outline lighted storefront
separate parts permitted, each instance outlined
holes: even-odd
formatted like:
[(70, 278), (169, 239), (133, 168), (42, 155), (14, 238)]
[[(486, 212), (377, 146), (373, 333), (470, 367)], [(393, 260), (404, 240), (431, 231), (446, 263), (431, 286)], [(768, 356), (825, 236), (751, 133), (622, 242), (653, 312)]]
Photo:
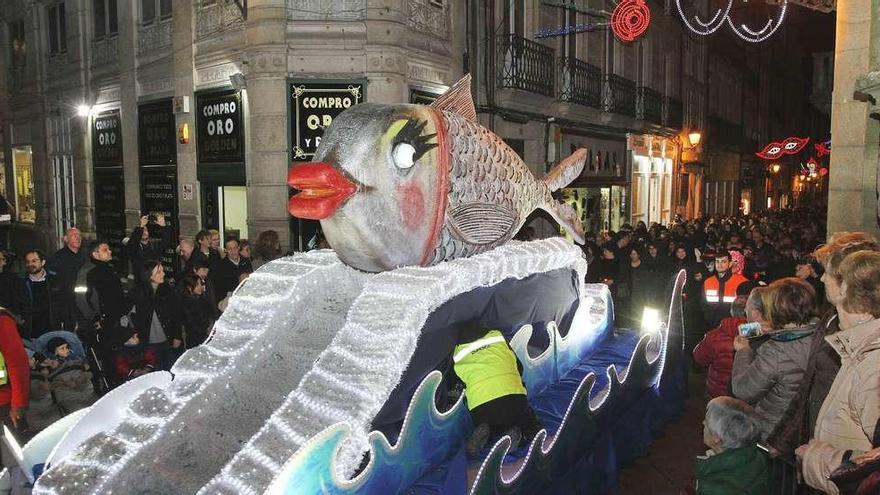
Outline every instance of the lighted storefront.
[(678, 149), (674, 142), (664, 137), (649, 135), (629, 135), (628, 147), (632, 154), (632, 209), (631, 222), (635, 224), (640, 221), (648, 225), (654, 223), (669, 224), (673, 216), (672, 200), (673, 196), (673, 177), (678, 155)]

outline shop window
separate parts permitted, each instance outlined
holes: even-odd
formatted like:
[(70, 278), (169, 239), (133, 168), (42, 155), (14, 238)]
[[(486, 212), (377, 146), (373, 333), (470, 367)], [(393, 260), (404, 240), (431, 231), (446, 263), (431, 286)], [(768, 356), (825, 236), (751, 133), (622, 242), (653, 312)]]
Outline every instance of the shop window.
[(94, 35), (95, 39), (101, 39), (107, 36), (112, 36), (118, 33), (117, 0), (93, 0), (94, 22)]
[(23, 19), (18, 19), (9, 23), (9, 45), (11, 48), (10, 58), (12, 68), (18, 68), (26, 66), (26, 49), (25, 26)]
[(141, 0), (141, 16), (142, 24), (146, 25), (152, 23), (158, 19), (163, 20), (172, 17), (172, 4), (171, 0)]
[(36, 214), (34, 188), (33, 174), (32, 151), (31, 146), (13, 147), (13, 163), (15, 186), (15, 208), (19, 222), (28, 223), (34, 223), (36, 220)]
[(53, 56), (59, 53), (63, 53), (67, 51), (66, 29), (66, 20), (65, 5), (63, 2), (46, 7), (47, 22), (48, 28), (48, 40), (49, 56)]

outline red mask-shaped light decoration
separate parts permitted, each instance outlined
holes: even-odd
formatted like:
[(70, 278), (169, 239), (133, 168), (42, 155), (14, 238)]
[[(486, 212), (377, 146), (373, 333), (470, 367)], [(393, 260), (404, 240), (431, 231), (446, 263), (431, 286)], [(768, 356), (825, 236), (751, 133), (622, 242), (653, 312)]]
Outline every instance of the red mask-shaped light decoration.
[(623, 41), (630, 42), (645, 33), (649, 25), (651, 17), (650, 10), (643, 0), (622, 0), (614, 9), (611, 16), (611, 28), (616, 37)]
[(772, 142), (765, 146), (764, 149), (755, 154), (759, 157), (768, 160), (775, 160), (784, 155), (794, 155), (800, 152), (806, 145), (809, 142), (810, 138), (790, 137), (781, 142)]

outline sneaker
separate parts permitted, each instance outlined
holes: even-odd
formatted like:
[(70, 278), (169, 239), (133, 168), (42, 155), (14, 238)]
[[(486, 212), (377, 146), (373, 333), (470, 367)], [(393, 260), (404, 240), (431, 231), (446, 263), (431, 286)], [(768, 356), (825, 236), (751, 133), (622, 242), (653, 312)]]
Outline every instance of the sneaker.
[(508, 430), (503, 434), (507, 435), (510, 439), (511, 443), (509, 451), (512, 452), (518, 449), (522, 439), (522, 434), (521, 430), (518, 426), (514, 426)]
[(478, 458), (481, 451), (488, 440), (491, 432), (489, 425), (484, 423), (477, 426), (468, 440), (467, 440), (465, 448), (468, 459), (474, 459)]

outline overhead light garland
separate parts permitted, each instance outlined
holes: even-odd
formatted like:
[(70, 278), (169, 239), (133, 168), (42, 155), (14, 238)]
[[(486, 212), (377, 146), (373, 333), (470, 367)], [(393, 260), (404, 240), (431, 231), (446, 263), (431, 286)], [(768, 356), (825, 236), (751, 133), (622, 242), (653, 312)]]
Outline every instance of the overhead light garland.
[(787, 10), (787, 0), (781, 0), (778, 19), (768, 19), (767, 23), (759, 30), (755, 30), (744, 23), (736, 25), (730, 15), (734, 0), (729, 0), (724, 8), (719, 8), (708, 22), (704, 22), (697, 14), (692, 17), (693, 23), (685, 13), (680, 0), (675, 0), (675, 4), (683, 22), (692, 32), (704, 36), (713, 34), (725, 24), (739, 37), (745, 41), (755, 43), (761, 42), (772, 36), (782, 24)]
[(555, 28), (542, 29), (534, 34), (535, 39), (539, 39), (571, 35), (586, 32), (590, 32), (609, 27), (618, 39), (625, 42), (631, 42), (644, 34), (648, 29), (651, 18), (650, 10), (644, 0), (621, 0), (609, 14), (606, 10), (586, 9), (581, 9), (570, 3), (545, 1), (543, 5), (564, 9), (574, 13), (596, 18), (609, 20), (609, 22), (594, 22), (571, 24)]
[(809, 136), (805, 138), (800, 138), (792, 136), (780, 142), (772, 142), (768, 144), (760, 151), (755, 154), (759, 157), (766, 160), (775, 160), (784, 155), (796, 155), (807, 145), (810, 140)]
[(649, 26), (651, 17), (650, 10), (643, 0), (623, 0), (615, 7), (611, 17), (611, 28), (616, 37), (624, 41), (630, 42), (645, 33)]

